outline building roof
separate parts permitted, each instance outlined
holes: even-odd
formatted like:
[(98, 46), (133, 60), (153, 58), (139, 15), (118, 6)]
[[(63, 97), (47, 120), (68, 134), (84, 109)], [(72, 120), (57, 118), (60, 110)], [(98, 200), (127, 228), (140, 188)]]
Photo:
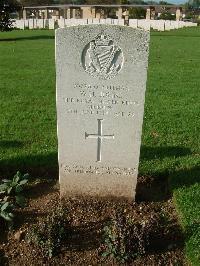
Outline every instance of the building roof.
[(69, 8), (73, 8), (90, 7), (97, 7), (104, 8), (108, 7), (117, 8), (121, 7), (123, 8), (140, 7), (146, 8), (153, 7), (158, 7), (175, 8), (182, 7), (182, 5), (141, 5), (137, 4), (121, 5), (113, 5), (115, 4), (107, 5), (100, 5), (102, 4), (96, 5), (81, 5), (71, 4), (67, 4), (65, 5), (54, 5), (36, 6), (24, 6), (24, 9), (55, 9), (59, 8), (60, 9)]

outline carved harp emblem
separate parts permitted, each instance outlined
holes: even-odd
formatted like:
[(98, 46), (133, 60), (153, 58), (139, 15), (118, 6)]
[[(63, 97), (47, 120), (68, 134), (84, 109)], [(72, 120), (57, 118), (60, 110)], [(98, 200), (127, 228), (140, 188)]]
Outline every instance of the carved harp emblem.
[(102, 79), (108, 79), (112, 78), (118, 74), (122, 68), (124, 59), (123, 58), (123, 54), (121, 48), (114, 44), (114, 42), (106, 35), (100, 34), (102, 35), (99, 35), (93, 40), (88, 44), (86, 46), (83, 51), (82, 58), (82, 63), (84, 68), (86, 72), (95, 77), (98, 77)]

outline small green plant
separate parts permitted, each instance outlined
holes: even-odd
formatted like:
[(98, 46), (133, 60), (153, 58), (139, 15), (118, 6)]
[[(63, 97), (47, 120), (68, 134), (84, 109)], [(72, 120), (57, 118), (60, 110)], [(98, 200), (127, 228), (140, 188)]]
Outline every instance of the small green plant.
[(0, 217), (4, 219), (6, 221), (10, 223), (12, 223), (14, 216), (13, 211), (14, 213), (14, 210), (17, 206), (22, 207), (24, 207), (26, 202), (25, 198), (22, 193), (24, 185), (28, 182), (29, 175), (27, 174), (23, 175), (18, 171), (15, 176), (11, 179), (3, 179), (0, 185)]
[(67, 235), (67, 231), (69, 223), (66, 220), (62, 207), (58, 207), (58, 208), (48, 215), (46, 219), (33, 227), (28, 233), (26, 238), (28, 243), (30, 243), (34, 244), (40, 247), (44, 255), (50, 258), (56, 255), (59, 251), (61, 247), (63, 242)]
[(124, 213), (118, 213), (115, 217), (111, 219), (108, 223), (103, 229), (103, 251), (102, 256), (107, 257), (109, 256), (116, 259), (118, 262), (123, 263), (130, 261), (136, 257), (145, 254), (149, 241), (149, 235), (150, 229), (155, 221), (153, 217), (148, 221), (143, 221), (137, 222), (133, 220), (127, 215)]

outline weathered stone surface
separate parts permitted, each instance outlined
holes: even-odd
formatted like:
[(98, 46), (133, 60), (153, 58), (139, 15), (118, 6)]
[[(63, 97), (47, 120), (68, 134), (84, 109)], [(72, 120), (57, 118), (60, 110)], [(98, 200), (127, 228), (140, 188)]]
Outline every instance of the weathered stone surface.
[(68, 196), (80, 195), (125, 197), (134, 200), (137, 179), (140, 147), (145, 93), (147, 73), (148, 51), (149, 33), (141, 29), (133, 29), (129, 27), (125, 27), (106, 25), (89, 25), (71, 27), (56, 30), (56, 60), (57, 94), (58, 139), (59, 153), (59, 169), (61, 194)]
[(150, 20), (142, 19), (138, 19), (138, 23), (137, 24), (138, 28), (144, 29), (145, 30), (150, 31), (150, 25), (151, 27)]
[(15, 25), (16, 28), (24, 30), (25, 26), (24, 21), (23, 19), (19, 20), (16, 20)]
[(36, 27), (40, 29), (43, 29), (45, 27), (44, 23), (45, 25), (44, 19), (37, 19), (36, 22)]
[(137, 28), (138, 24), (138, 20), (136, 19), (129, 19), (129, 26), (133, 28)]
[(49, 19), (48, 22), (49, 29), (54, 29), (55, 27), (55, 20), (53, 19)]
[(65, 26), (65, 19), (64, 18), (60, 18), (59, 20), (58, 18), (58, 24), (59, 28), (64, 28)]
[(29, 29), (33, 29), (35, 24), (35, 23), (34, 19), (29, 19)]

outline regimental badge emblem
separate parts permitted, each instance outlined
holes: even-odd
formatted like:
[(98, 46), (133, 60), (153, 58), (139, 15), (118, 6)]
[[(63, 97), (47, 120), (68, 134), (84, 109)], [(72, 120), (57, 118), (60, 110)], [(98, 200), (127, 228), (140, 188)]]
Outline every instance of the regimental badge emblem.
[(82, 54), (82, 63), (84, 68), (86, 72), (95, 77), (97, 77), (101, 79), (109, 79), (115, 77), (121, 70), (123, 66), (124, 59), (123, 54), (121, 48), (114, 44), (112, 40), (109, 36), (101, 34), (102, 35), (99, 35), (93, 40), (88, 44), (85, 47)]

